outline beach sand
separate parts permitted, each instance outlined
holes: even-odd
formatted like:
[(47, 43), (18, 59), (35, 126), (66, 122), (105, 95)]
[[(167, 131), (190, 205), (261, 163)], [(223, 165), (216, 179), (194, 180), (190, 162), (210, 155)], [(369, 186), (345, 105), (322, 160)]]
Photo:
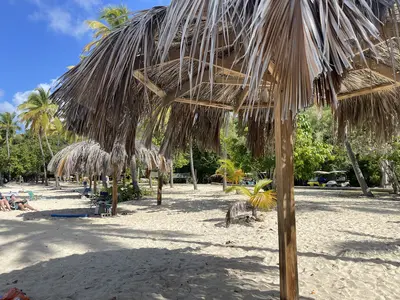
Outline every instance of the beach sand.
[[(0, 212), (0, 249), (1, 253), (0, 294), (15, 286), (24, 290), (32, 300), (59, 299), (239, 299), (279, 299), (278, 239), (276, 211), (264, 213), (265, 221), (248, 224), (234, 224), (225, 229), (225, 213), (230, 203), (242, 198), (241, 194), (223, 194), (221, 186), (199, 185), (199, 191), (193, 191), (192, 185), (177, 185), (172, 189), (165, 186), (162, 206), (156, 206), (155, 197), (119, 204), (119, 210), (127, 214), (105, 218), (57, 219), (49, 217), (51, 212), (80, 213), (88, 211), (89, 201), (81, 199), (70, 185), (59, 191), (39, 186), (22, 185), (24, 189), (43, 195), (44, 199), (30, 202), (39, 212)], [(359, 198), (359, 192), (327, 191), (296, 188), (298, 261), (299, 280), (301, 299), (375, 299), (400, 299), (400, 202), (387, 194), (373, 199)], [(18, 189), (8, 186), (2, 192)]]

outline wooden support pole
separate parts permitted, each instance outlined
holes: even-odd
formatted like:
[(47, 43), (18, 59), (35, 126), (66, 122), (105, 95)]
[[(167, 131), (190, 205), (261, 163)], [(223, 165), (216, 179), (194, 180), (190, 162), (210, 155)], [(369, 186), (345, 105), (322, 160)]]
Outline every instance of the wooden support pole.
[(170, 163), (170, 188), (173, 188), (173, 161), (171, 158)]
[(117, 215), (117, 211), (118, 195), (118, 180), (117, 182), (118, 167), (116, 166), (114, 166), (113, 174), (113, 178), (112, 197), (112, 214), (113, 216)]
[(280, 300), (298, 300), (299, 296), (297, 258), (296, 235), (295, 212), (294, 187), (293, 141), (293, 132), (292, 115), (289, 113), (286, 120), (282, 121), (282, 98), (277, 99), (274, 119), (275, 127), (276, 175), (278, 214), (279, 253), (280, 285)]
[(93, 193), (96, 194), (97, 190), (97, 176), (95, 173), (93, 176)]
[(163, 172), (162, 174), (159, 170), (158, 173), (158, 181), (157, 198), (157, 205), (161, 205), (162, 203), (162, 195), (163, 179)]

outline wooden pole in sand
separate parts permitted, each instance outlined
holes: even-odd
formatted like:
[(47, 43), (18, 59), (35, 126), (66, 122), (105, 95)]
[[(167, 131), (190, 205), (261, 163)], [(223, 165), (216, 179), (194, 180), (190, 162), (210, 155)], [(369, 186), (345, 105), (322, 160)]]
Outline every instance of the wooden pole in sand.
[(96, 194), (97, 190), (97, 176), (95, 173), (93, 176), (93, 193)]
[(112, 214), (114, 217), (117, 213), (118, 194), (117, 176), (118, 172), (118, 167), (116, 166), (114, 166), (113, 174), (113, 178), (112, 197)]
[(283, 122), (282, 119), (282, 98), (278, 95), (274, 113), (275, 139), (277, 200), (279, 245), (280, 292), (280, 300), (298, 300), (299, 296), (297, 258), (296, 233), (295, 214), (294, 185), (293, 145), (293, 133), (292, 114), (289, 113)]
[(162, 174), (159, 170), (158, 173), (158, 181), (157, 198), (157, 205), (161, 205), (162, 203), (162, 195), (163, 179), (163, 172)]

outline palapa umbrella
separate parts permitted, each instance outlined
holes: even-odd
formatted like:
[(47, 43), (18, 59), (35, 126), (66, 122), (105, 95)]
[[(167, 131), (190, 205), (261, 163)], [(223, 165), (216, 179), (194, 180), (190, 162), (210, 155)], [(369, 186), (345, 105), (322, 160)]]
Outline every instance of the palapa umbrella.
[[(55, 173), (59, 176), (65, 175), (67, 176), (79, 172), (87, 174), (91, 177), (94, 175), (113, 175), (113, 169), (111, 163), (111, 155), (102, 149), (99, 143), (92, 141), (83, 141), (69, 145), (54, 155), (48, 165), (48, 170)], [(159, 155), (159, 150), (155, 145), (151, 145), (150, 149), (144, 146), (143, 142), (136, 141), (134, 154), (131, 158), (132, 183), (138, 189), (136, 178), (136, 159), (149, 170), (159, 169), (165, 172), (168, 170), (169, 166), (168, 162), (163, 155)], [(129, 159), (125, 156), (125, 160)]]
[[(61, 77), (53, 97), (59, 103), (69, 128), (95, 139), (115, 156), (113, 163), (118, 164), (118, 153), (122, 150), (133, 151), (128, 140), (134, 135), (138, 123), (147, 118), (146, 142), (149, 142), (153, 131), (167, 119), (167, 125), (161, 151), (168, 157), (177, 149), (186, 147), (192, 138), (199, 146), (219, 150), (219, 133), (227, 112), (232, 111), (238, 114), (239, 121), (249, 128), (248, 142), (254, 154), (262, 155), (267, 137), (273, 129), (275, 137), (278, 213), (280, 285), (281, 299), (299, 299), (297, 267), (293, 165), (293, 119), (298, 112), (314, 104), (320, 105), (329, 104), (336, 113), (340, 123), (361, 124), (372, 115), (364, 109), (362, 116), (354, 117), (353, 113), (369, 104), (377, 115), (374, 119), (378, 135), (384, 125), (396, 125), (392, 118), (399, 112), (396, 99), (398, 82), (396, 76), (398, 54), (397, 27), (398, 8), (394, 0), (373, 0), (367, 1), (345, 0), (172, 0), (170, 7), (157, 7), (135, 13), (130, 22), (114, 31), (95, 48), (91, 55)], [(377, 94), (380, 100), (366, 104)], [(340, 100), (351, 98), (350, 102)], [(360, 79), (356, 84), (354, 77)]]

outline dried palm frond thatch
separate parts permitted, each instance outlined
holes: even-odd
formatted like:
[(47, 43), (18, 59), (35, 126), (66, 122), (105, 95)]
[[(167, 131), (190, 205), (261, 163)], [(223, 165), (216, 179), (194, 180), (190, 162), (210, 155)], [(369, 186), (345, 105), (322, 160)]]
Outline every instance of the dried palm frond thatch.
[[(261, 154), (272, 124), (266, 125), (271, 119), (275, 102), (283, 101), (283, 119), (288, 116), (287, 112), (291, 109), (293, 118), (298, 111), (315, 103), (337, 105), (336, 96), (338, 92), (348, 94), (352, 89), (342, 89), (352, 84), (355, 77), (366, 86), (376, 84), (377, 80), (362, 81), (362, 72), (350, 70), (361, 65), (366, 68), (370, 58), (381, 58), (380, 62), (396, 64), (400, 58), (389, 59), (399, 54), (396, 39), (391, 39), (389, 43), (382, 43), (382, 25), (393, 24), (393, 16), (398, 10), (393, 1), (384, 0), (366, 1), (279, 1), (245, 0), (234, 1), (174, 0), (169, 7), (157, 7), (135, 13), (130, 21), (114, 31), (97, 46), (91, 55), (61, 77), (53, 97), (59, 105), (69, 128), (99, 142), (106, 151), (113, 152), (116, 159), (120, 158), (124, 147), (128, 155), (132, 154), (137, 123), (152, 116), (146, 141), (148, 141), (162, 114), (169, 114), (167, 133), (161, 149), (165, 155), (169, 155), (177, 148), (186, 147), (191, 137), (199, 146), (219, 150), (218, 132), (223, 120), (223, 111), (237, 111), (252, 128), (248, 141), (255, 154)], [(277, 98), (276, 91), (284, 91)]]
[[(91, 175), (96, 174), (101, 175), (99, 174), (111, 175), (113, 171), (112, 168), (112, 159), (111, 155), (102, 149), (98, 143), (91, 141), (84, 141), (72, 144), (71, 144), (54, 155), (48, 166), (48, 170), (52, 172), (57, 172), (58, 177), (64, 174), (68, 176), (77, 172)], [(164, 172), (169, 171), (169, 163), (163, 156), (159, 154), (159, 149), (153, 145), (151, 149), (147, 149), (143, 144), (138, 141), (135, 148), (135, 156), (148, 170), (159, 169)], [(127, 157), (126, 156), (122, 159), (125, 161)]]

